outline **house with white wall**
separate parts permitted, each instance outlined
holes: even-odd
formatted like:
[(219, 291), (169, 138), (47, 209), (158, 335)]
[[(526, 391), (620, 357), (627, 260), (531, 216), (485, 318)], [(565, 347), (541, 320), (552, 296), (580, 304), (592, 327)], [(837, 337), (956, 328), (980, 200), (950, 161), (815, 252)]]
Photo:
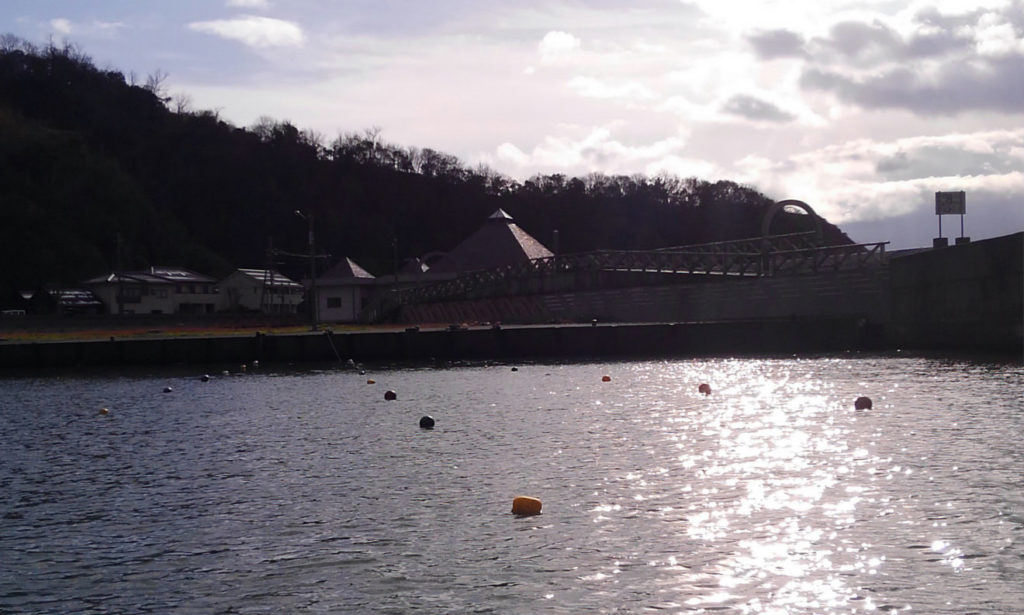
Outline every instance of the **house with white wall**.
[(84, 281), (83, 285), (104, 303), (109, 314), (191, 314), (214, 313), (218, 298), (218, 286), (214, 278), (184, 268), (170, 267), (152, 267), (148, 270), (117, 272), (111, 273)]
[(375, 290), (375, 277), (350, 259), (346, 257), (321, 276), (316, 278), (318, 313), (320, 322), (354, 322), (358, 320), (362, 310)]
[(254, 269), (240, 268), (219, 282), (220, 290), (216, 311), (255, 311), (278, 314), (296, 314), (299, 303), (302, 303), (305, 291), (302, 285), (274, 270)]

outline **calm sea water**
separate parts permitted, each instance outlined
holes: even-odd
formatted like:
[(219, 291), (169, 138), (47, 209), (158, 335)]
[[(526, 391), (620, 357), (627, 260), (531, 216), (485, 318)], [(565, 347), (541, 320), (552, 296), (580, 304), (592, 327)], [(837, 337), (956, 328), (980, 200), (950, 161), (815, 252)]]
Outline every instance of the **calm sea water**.
[[(194, 372), (72, 373), (0, 378), (0, 613), (862, 613), (884, 611), (927, 613), (1024, 613), (1024, 366), (1014, 363), (893, 356), (840, 358), (728, 359), (611, 363), (445, 366), (394, 368), (255, 369), (202, 382)], [(510, 513), (513, 496), (523, 494), (543, 500), (542, 515), (518, 518)], [(861, 394), (873, 398), (873, 410), (855, 412), (852, 401)], [(434, 431), (420, 430), (417, 420), (426, 413), (437, 419)], [(702, 381), (714, 387), (710, 397), (697, 394)], [(397, 391), (398, 401), (383, 400), (387, 389)]]

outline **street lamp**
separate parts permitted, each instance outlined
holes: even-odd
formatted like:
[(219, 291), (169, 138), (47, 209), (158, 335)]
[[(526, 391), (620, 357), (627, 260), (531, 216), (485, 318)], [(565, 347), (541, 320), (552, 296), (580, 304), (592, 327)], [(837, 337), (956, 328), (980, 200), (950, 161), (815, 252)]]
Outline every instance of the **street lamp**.
[(313, 331), (318, 330), (318, 301), (316, 289), (315, 266), (315, 260), (314, 219), (312, 213), (304, 213), (299, 210), (295, 210), (295, 214), (307, 222), (308, 226), (308, 252), (310, 271), (310, 303), (311, 325)]

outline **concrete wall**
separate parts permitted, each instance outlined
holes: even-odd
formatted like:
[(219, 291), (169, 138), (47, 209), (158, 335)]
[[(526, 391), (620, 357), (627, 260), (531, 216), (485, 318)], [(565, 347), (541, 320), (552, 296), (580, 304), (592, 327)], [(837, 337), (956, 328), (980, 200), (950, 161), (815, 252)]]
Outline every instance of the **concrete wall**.
[(722, 279), (705, 276), (688, 278), (688, 283), (494, 298), (405, 306), (402, 311), (402, 321), (410, 323), (501, 322), (586, 322), (592, 320), (619, 322), (684, 322), (797, 318), (861, 318), (872, 323), (885, 323), (889, 318), (889, 273), (886, 267), (773, 278)]
[(233, 371), (238, 365), (258, 360), (268, 366), (276, 363), (315, 362), (431, 360), (636, 358), (748, 353), (762, 354), (839, 351), (871, 347), (870, 334), (860, 322), (840, 319), (737, 322), (726, 323), (538, 326), (492, 329), (366, 332), (339, 334), (327, 332), (290, 335), (261, 335), (240, 337), (171, 338), (159, 340), (110, 340), (106, 341), (0, 344), (0, 368), (23, 369), (133, 365), (190, 365), (229, 366)]
[(1024, 346), (1024, 232), (1011, 235), (897, 257), (891, 260), (892, 320), (890, 335), (893, 344), (905, 347), (928, 348), (985, 348), (1021, 351)]

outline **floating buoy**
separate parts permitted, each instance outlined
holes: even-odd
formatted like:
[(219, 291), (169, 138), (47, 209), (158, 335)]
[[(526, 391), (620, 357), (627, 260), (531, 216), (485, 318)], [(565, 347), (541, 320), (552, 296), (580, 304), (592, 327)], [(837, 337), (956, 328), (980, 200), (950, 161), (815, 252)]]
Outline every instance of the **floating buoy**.
[(205, 375), (201, 376), (201, 380), (202, 382), (206, 382), (210, 381), (210, 376), (207, 374), (203, 374)]
[(98, 412), (101, 415), (105, 415), (109, 414), (109, 410), (108, 409), (104, 407), (105, 408), (100, 408)]
[(711, 386), (706, 383), (701, 383), (698, 388), (698, 391), (702, 394), (706, 396), (712, 393)]
[(240, 370), (243, 372), (245, 372), (247, 368), (246, 364), (244, 362), (242, 365), (241, 363)]
[(258, 368), (259, 366), (259, 360), (254, 360), (252, 363), (254, 368)]
[(231, 373), (227, 370), (223, 370), (222, 373), (223, 376), (229, 376), (230, 374)]
[(419, 423), (420, 428), (425, 429), (434, 429), (435, 421), (430, 415), (426, 415), (420, 418)]
[(393, 390), (389, 390), (385, 392), (384, 397), (385, 400), (395, 400), (397, 399), (397, 395)]
[(173, 391), (172, 387), (170, 386), (168, 386), (163, 389), (164, 393), (169, 393)]
[(861, 396), (856, 399), (854, 405), (856, 410), (872, 409), (872, 401), (869, 397)]
[(364, 375), (366, 374), (365, 370), (360, 370), (359, 373), (360, 375)]
[(367, 384), (375, 384), (375, 380), (371, 379), (366, 380)]
[(602, 382), (609, 382), (611, 381), (611, 377), (607, 375), (606, 375), (602, 377)]
[(527, 496), (516, 496), (513, 501), (512, 513), (518, 515), (536, 515), (541, 513), (542, 503), (538, 498)]
[(516, 367), (512, 367), (511, 370), (513, 372), (517, 372), (518, 370), (518, 368)]

